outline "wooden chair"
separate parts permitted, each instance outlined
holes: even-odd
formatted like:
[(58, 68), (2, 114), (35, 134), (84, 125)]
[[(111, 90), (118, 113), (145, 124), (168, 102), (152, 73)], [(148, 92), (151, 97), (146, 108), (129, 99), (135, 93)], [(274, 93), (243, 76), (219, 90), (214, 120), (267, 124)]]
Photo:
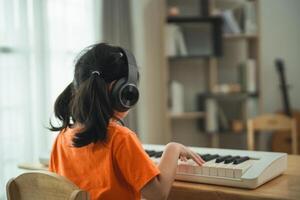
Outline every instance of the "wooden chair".
[(289, 131), (291, 132), (292, 144), (292, 153), (297, 155), (298, 151), (296, 123), (295, 119), (288, 117), (284, 115), (276, 114), (265, 114), (267, 115), (262, 115), (252, 119), (247, 120), (247, 140), (248, 150), (254, 150), (254, 135), (256, 131)]
[(43, 199), (52, 200), (90, 200), (87, 192), (81, 190), (74, 184), (65, 178), (54, 173), (48, 172), (30, 172), (28, 173), (24, 173), (15, 178), (10, 179), (6, 185), (7, 195), (8, 200), (39, 200)]

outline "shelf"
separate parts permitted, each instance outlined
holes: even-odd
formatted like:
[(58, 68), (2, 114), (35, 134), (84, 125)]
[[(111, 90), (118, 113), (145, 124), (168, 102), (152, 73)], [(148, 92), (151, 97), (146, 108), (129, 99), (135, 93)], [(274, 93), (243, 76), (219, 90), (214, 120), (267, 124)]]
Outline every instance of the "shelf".
[(257, 39), (258, 37), (257, 35), (253, 34), (224, 34), (223, 37), (223, 39), (229, 40), (233, 40), (246, 39)]
[(259, 96), (258, 92), (252, 93), (241, 92), (239, 93), (203, 93), (202, 95), (207, 98), (213, 98), (218, 100), (219, 99), (233, 99), (235, 100), (251, 98), (257, 98)]
[(204, 113), (206, 112), (184, 112), (182, 113), (169, 113), (169, 117), (172, 119), (195, 119), (204, 118), (206, 114)]
[(179, 17), (167, 17), (167, 22), (170, 23), (200, 23), (222, 23), (222, 18), (217, 16), (217, 17), (187, 17), (183, 17), (177, 16)]
[(204, 131), (205, 134), (212, 135), (216, 134), (221, 135), (245, 135), (247, 132), (247, 130), (243, 130), (239, 132), (235, 132), (231, 130), (228, 130), (224, 131), (220, 131), (212, 132), (208, 132)]
[(188, 55), (184, 56), (168, 56), (168, 59), (171, 61), (185, 60), (194, 59), (206, 59), (215, 58), (215, 56), (213, 55)]

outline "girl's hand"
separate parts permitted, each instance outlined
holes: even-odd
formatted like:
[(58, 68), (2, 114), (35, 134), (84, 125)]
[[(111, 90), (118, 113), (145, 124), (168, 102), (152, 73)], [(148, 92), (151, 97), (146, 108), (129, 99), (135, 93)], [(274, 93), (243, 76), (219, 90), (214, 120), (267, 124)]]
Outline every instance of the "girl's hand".
[(181, 144), (177, 144), (180, 146), (180, 154), (179, 158), (183, 161), (187, 161), (188, 159), (192, 159), (194, 161), (200, 166), (202, 166), (205, 162), (198, 154), (187, 147)]

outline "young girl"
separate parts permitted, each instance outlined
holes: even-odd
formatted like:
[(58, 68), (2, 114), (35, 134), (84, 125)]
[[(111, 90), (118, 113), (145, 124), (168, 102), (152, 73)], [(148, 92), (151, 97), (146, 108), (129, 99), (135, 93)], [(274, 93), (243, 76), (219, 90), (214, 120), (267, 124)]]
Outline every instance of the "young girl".
[[(132, 131), (118, 123), (127, 113), (127, 109), (121, 109), (115, 102), (113, 92), (120, 79), (127, 79), (130, 68), (128, 66), (128, 59), (121, 48), (101, 43), (92, 46), (85, 50), (76, 63), (75, 68), (74, 79), (59, 96), (56, 101), (54, 109), (56, 117), (62, 122), (60, 127), (51, 126), (51, 130), (56, 131), (60, 131), (53, 146), (50, 162), (49, 170), (58, 174), (66, 177), (82, 189), (89, 192), (91, 199), (110, 199), (114, 200), (125, 199), (140, 199), (141, 195), (147, 199), (166, 199), (172, 185), (176, 171), (178, 158), (185, 160), (191, 158), (201, 166), (204, 162), (198, 155), (179, 143), (170, 143), (166, 145), (159, 164), (157, 166), (149, 159), (137, 137)], [(134, 76), (138, 77), (138, 73)]]

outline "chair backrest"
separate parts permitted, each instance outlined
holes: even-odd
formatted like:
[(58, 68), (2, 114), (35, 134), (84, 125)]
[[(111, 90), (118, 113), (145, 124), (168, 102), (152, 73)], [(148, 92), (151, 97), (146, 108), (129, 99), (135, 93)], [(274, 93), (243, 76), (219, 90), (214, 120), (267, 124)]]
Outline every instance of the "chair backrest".
[(278, 114), (265, 114), (252, 119), (247, 120), (247, 140), (248, 150), (254, 150), (254, 135), (256, 131), (268, 131), (289, 131), (291, 132), (292, 144), (292, 152), (293, 154), (297, 154), (298, 147), (297, 141), (297, 137), (296, 122), (294, 119), (284, 115)]
[(89, 198), (88, 193), (79, 189), (75, 184), (65, 178), (54, 173), (48, 172), (27, 172), (29, 173), (24, 173), (15, 178), (10, 179), (6, 185), (7, 195), (8, 200), (38, 200), (42, 199), (53, 200), (88, 200)]

